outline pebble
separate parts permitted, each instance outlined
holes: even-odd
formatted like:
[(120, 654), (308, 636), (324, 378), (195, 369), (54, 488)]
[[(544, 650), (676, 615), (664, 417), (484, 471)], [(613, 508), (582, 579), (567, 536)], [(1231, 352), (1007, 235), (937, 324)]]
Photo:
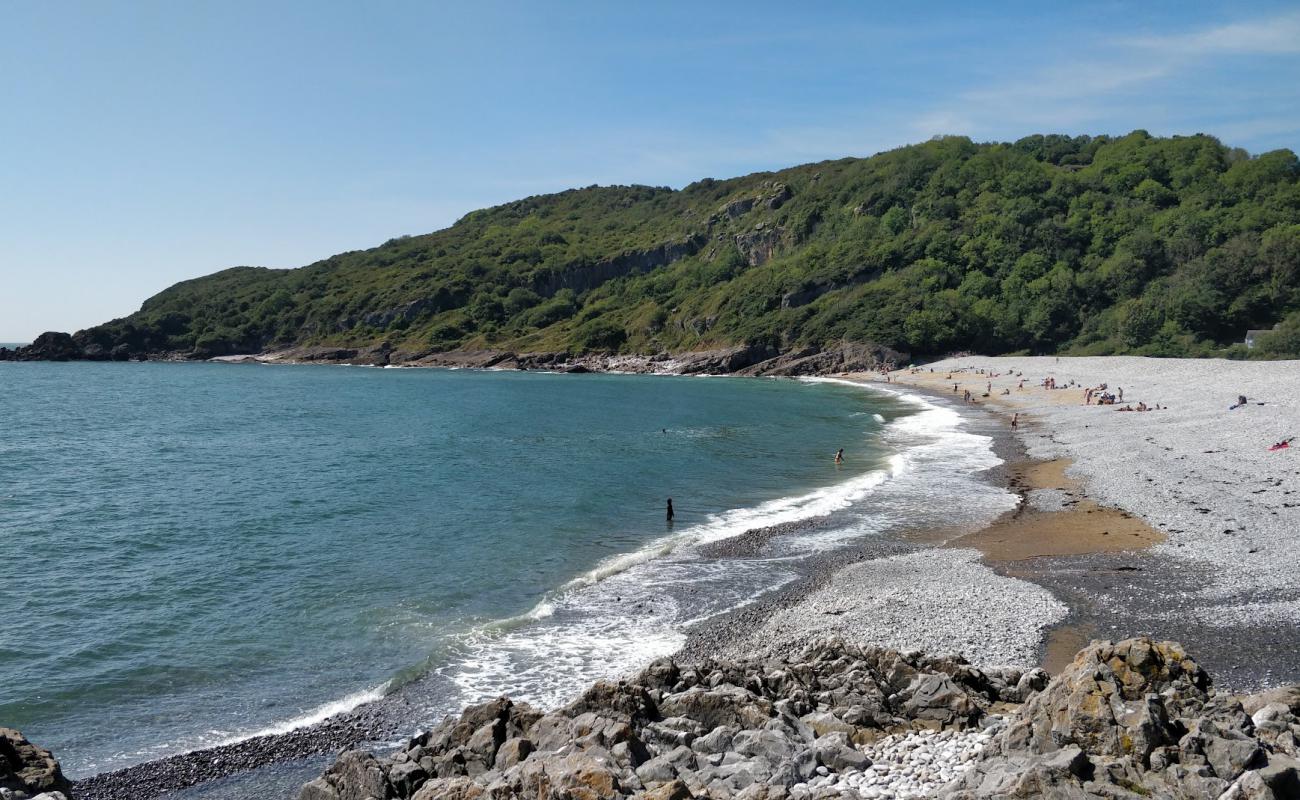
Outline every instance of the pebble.
[(939, 789), (967, 772), (988, 743), (1005, 724), (1005, 718), (995, 716), (983, 730), (963, 732), (947, 730), (941, 732), (921, 731), (904, 734), (892, 734), (860, 749), (873, 761), (872, 765), (863, 770), (848, 771), (832, 776), (836, 783), (813, 781), (806, 785), (812, 788), (829, 785), (838, 791), (852, 793), (875, 800), (910, 800), (934, 795)]

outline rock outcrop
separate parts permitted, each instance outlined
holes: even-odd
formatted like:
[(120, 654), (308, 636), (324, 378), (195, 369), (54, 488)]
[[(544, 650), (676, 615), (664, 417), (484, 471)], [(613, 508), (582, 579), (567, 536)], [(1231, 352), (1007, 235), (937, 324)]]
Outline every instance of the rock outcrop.
[(44, 332), (29, 345), (14, 349), (0, 348), (0, 360), (39, 361), (62, 361), (79, 360), (86, 357), (81, 345), (75, 341), (72, 335), (64, 332)]
[(1045, 674), (1011, 669), (978, 670), (958, 658), (931, 658), (833, 641), (816, 643), (791, 662), (708, 662), (694, 667), (659, 660), (628, 681), (597, 683), (567, 707), (545, 714), (505, 697), (473, 707), (413, 740), (386, 759), (355, 751), (346, 753), (321, 777), (304, 786), (300, 800), (532, 798), (600, 798), (639, 797), (678, 800), (695, 796), (765, 798), (811, 795), (810, 785), (871, 768), (871, 759), (862, 749), (891, 734), (943, 731), (936, 737), (977, 728), (992, 709), (1017, 701), (1046, 682)]
[[(957, 800), (984, 798), (1209, 798), (1267, 800), (1300, 797), (1300, 765), (1296, 739), (1300, 739), (1300, 693), (1293, 689), (1259, 700), (1217, 697), (1207, 674), (1176, 643), (1134, 639), (1117, 643), (1095, 642), (1080, 652), (1068, 667), (1020, 710), (1010, 725), (992, 741), (984, 756), (967, 775), (945, 788), (945, 794)], [(1256, 708), (1254, 717), (1245, 708)]]
[(59, 765), (49, 751), (31, 743), (18, 731), (0, 726), (0, 797), (4, 800), (69, 800), (71, 794), (69, 781), (64, 778)]
[(325, 774), (304, 787), (299, 800), (453, 800), (645, 798), (675, 800), (697, 797), (767, 800), (842, 797), (1056, 798), (1070, 800), (1134, 798), (1268, 800), (1299, 797), (1300, 686), (1246, 698), (1218, 697), (1207, 674), (1175, 643), (1135, 639), (1118, 643), (1094, 642), (1051, 682), (1041, 670), (979, 669), (957, 657), (935, 658), (831, 641), (818, 642), (791, 660), (714, 662), (689, 667), (661, 659), (625, 682), (598, 682), (569, 706), (546, 714), (505, 697), (470, 708), (385, 758), (354, 750), (343, 754)]

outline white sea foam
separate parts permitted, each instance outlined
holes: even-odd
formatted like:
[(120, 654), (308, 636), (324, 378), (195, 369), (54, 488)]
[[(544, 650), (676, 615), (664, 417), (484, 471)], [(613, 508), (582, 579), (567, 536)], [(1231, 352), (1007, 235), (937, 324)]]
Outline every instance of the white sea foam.
[[(991, 439), (966, 430), (966, 420), (954, 410), (911, 395), (883, 390), (918, 410), (896, 419), (875, 434), (896, 451), (880, 468), (821, 489), (713, 515), (703, 522), (607, 560), (553, 592), (526, 615), (473, 630), (459, 643), (460, 658), (438, 671), (461, 688), (460, 703), (473, 702), (505, 692), (547, 708), (569, 701), (593, 679), (623, 674), (680, 648), (689, 625), (731, 610), (798, 577), (794, 562), (813, 552), (834, 548), (897, 525), (952, 523), (982, 524), (1015, 505), (1015, 495), (977, 479), (977, 473), (1001, 462), (990, 448)], [(701, 557), (698, 547), (737, 536), (751, 530), (838, 513), (847, 513), (846, 522), (780, 539), (775, 554), (764, 558), (716, 559)], [(962, 498), (961, 509), (952, 509), (954, 495)], [(850, 383), (866, 392), (878, 389)]]
[(263, 736), (283, 734), (297, 729), (311, 726), (334, 716), (354, 709), (366, 703), (375, 701), (384, 696), (389, 687), (389, 681), (379, 686), (349, 695), (343, 698), (323, 704), (301, 715), (255, 731), (233, 735), (219, 741), (204, 745), (206, 747), (221, 746)]

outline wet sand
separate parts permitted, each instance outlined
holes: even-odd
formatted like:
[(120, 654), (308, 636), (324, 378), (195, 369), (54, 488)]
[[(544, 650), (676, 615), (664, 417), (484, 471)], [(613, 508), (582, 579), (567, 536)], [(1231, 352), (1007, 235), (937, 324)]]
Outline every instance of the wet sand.
[[(1023, 461), (1010, 466), (1012, 488), (1026, 497), (1020, 508), (981, 531), (952, 540), (948, 544), (955, 547), (972, 547), (981, 551), (987, 563), (1011, 562), (1040, 557), (1086, 554), (1144, 549), (1164, 541), (1165, 535), (1128, 512), (1099, 505), (1084, 494), (1077, 481), (1066, 476), (1069, 460), (1057, 459), (1049, 461)], [(1037, 493), (1049, 493), (1046, 500), (1059, 506), (1055, 509), (1044, 509)]]

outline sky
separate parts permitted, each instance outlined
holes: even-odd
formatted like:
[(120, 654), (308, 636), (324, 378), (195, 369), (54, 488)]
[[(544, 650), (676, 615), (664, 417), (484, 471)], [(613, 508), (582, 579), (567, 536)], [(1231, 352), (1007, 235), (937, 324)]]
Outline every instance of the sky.
[(1300, 2), (1273, 2), (1017, 3), (840, 3), (382, 2), (96, 2), (0, 0), (0, 342), (26, 342), (45, 330), (73, 331), (131, 313), (148, 297), (176, 282), (235, 265), (292, 267), (403, 235), (436, 231), (476, 208), (576, 186), (636, 183), (673, 186), (843, 156), (864, 156), (946, 133), (1007, 142), (1034, 133), (1121, 134), (1140, 128), (1158, 135), (1209, 133), (1256, 154), (1279, 148), (1300, 149)]

